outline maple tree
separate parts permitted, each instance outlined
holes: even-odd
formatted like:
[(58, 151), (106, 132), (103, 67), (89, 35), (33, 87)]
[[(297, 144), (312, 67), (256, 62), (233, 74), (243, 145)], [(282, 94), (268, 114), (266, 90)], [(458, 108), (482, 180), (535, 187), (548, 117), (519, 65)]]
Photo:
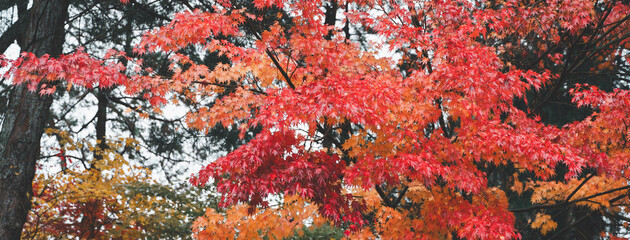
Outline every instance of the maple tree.
[[(159, 52), (171, 54), (171, 76), (165, 77), (152, 73), (134, 78), (135, 83), (126, 88), (131, 94), (150, 88), (143, 96), (156, 105), (164, 104), (169, 91), (183, 93), (193, 103), (215, 98), (229, 87), (234, 91), (209, 107), (201, 107), (188, 115), (189, 127), (202, 130), (218, 125), (238, 124), (243, 132), (260, 126), (263, 130), (251, 141), (205, 167), (190, 181), (197, 186), (207, 184), (212, 180), (222, 194), (223, 206), (247, 202), (251, 214), (258, 207), (267, 207), (269, 197), (280, 194), (297, 195), (318, 207), (319, 214), (337, 224), (353, 223), (355, 233), (375, 234), (380, 237), (437, 238), (453, 236), (475, 239), (519, 238), (513, 212), (534, 211), (568, 205), (593, 203), (609, 212), (621, 212), (626, 204), (628, 150), (626, 144), (628, 111), (627, 90), (619, 88), (607, 93), (589, 85), (568, 85), (564, 74), (577, 68), (568, 64), (576, 57), (558, 47), (549, 49), (549, 44), (562, 45), (570, 39), (588, 43), (589, 39), (607, 39), (596, 54), (607, 54), (599, 69), (612, 66), (611, 62), (622, 57), (621, 65), (627, 65), (628, 4), (620, 1), (255, 1), (251, 6), (237, 1), (216, 1), (209, 11), (194, 10), (178, 14), (170, 24), (146, 34), (137, 51), (141, 54)], [(564, 88), (578, 107), (588, 107), (594, 110), (589, 117), (562, 127), (547, 124), (537, 117), (550, 85), (552, 93)], [(210, 68), (194, 61), (179, 51), (192, 45), (228, 58), (229, 62)], [(535, 205), (525, 209), (512, 209), (506, 193), (532, 191), (531, 200)], [(551, 216), (539, 211), (530, 226), (545, 234), (556, 227)], [(535, 67), (520, 66), (510, 55), (520, 50), (526, 53), (533, 47)], [(513, 173), (505, 184), (488, 182), (493, 168), (510, 168)], [(353, 35), (363, 34), (360, 30), (350, 31), (350, 25), (379, 36), (365, 49)], [(400, 59), (376, 53), (381, 47), (396, 52)], [(370, 211), (376, 212), (376, 223), (368, 223), (364, 217)], [(216, 215), (210, 222), (222, 221), (223, 215)], [(264, 10), (278, 11), (276, 15), (263, 14)], [(198, 236), (214, 232), (212, 226)], [(379, 198), (370, 204), (367, 196)]]
[[(54, 82), (63, 79), (74, 85), (98, 86), (124, 85), (128, 95), (139, 94), (155, 106), (154, 110), (174, 99), (173, 93), (196, 106), (187, 116), (188, 127), (207, 132), (218, 125), (227, 128), (238, 126), (242, 136), (254, 132), (252, 140), (202, 169), (190, 182), (200, 186), (214, 182), (222, 196), (222, 208), (239, 204), (223, 213), (210, 210), (194, 224), (196, 237), (205, 238), (227, 233), (226, 237), (286, 237), (308, 224), (309, 215), (346, 227), (349, 238), (464, 238), (469, 239), (522, 238), (518, 218), (528, 218), (528, 227), (544, 235), (556, 230), (558, 234), (583, 220), (575, 218), (564, 228), (548, 210), (577, 206), (621, 222), (628, 205), (628, 110), (628, 92), (622, 69), (628, 67), (628, 3), (621, 1), (313, 1), (216, 1), (199, 5), (204, 8), (178, 13), (170, 24), (145, 34), (135, 53), (143, 55), (157, 53), (169, 55), (170, 64), (166, 73), (162, 69), (138, 68), (129, 78), (121, 73), (123, 67), (87, 57), (82, 51), (57, 58), (24, 54), (10, 71), (15, 82), (30, 85), (30, 90), (45, 94), (54, 93)], [(584, 116), (552, 122), (553, 100), (561, 98)], [(572, 80), (576, 71), (584, 68), (591, 73), (613, 71), (612, 88), (595, 81)], [(224, 60), (210, 65), (190, 54), (195, 51), (210, 52)], [(288, 209), (269, 207), (270, 198), (281, 196)], [(526, 206), (519, 206), (514, 201), (525, 198)], [(274, 224), (262, 224), (261, 219), (274, 219)], [(299, 201), (288, 204), (295, 196)], [(106, 156), (95, 154), (95, 160)]]

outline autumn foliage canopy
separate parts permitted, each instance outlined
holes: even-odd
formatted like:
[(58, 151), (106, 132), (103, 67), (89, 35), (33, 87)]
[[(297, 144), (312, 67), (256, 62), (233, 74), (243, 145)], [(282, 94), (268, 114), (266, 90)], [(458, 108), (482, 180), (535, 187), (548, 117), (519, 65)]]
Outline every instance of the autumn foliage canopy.
[[(350, 238), (444, 239), (454, 236), (465, 239), (517, 239), (522, 237), (515, 225), (515, 213), (529, 211), (536, 215), (530, 226), (544, 234), (556, 228), (554, 220), (543, 209), (578, 204), (594, 211), (621, 212), (630, 201), (627, 195), (630, 157), (627, 141), (630, 133), (630, 92), (623, 86), (608, 92), (593, 84), (570, 82), (565, 75), (576, 54), (571, 49), (584, 49), (586, 58), (597, 59), (598, 65), (589, 70), (594, 72), (628, 64), (629, 3), (622, 1), (475, 1), (461, 0), (417, 1), (374, 1), (258, 0), (251, 1), (210, 1), (211, 11), (191, 10), (176, 14), (170, 24), (146, 33), (135, 50), (137, 55), (161, 53), (170, 55), (169, 75), (162, 75), (136, 61), (136, 68), (127, 69), (128, 76), (119, 76), (123, 66), (80, 60), (82, 52), (58, 59), (68, 65), (49, 64), (44, 68), (32, 65), (52, 60), (24, 55), (15, 68), (46, 75), (42, 78), (18, 78), (34, 86), (49, 79), (64, 79), (75, 85), (124, 85), (128, 95), (140, 94), (157, 108), (171, 102), (173, 94), (182, 95), (198, 107), (187, 114), (188, 127), (206, 132), (214, 126), (237, 127), (243, 135), (254, 128), (262, 129), (253, 140), (202, 168), (190, 181), (194, 185), (215, 185), (222, 196), (222, 207), (236, 206), (221, 215), (212, 209), (195, 223), (195, 235), (201, 239), (228, 233), (232, 236), (261, 233), (260, 228), (282, 239), (282, 226), (250, 225), (239, 221), (254, 213), (295, 229), (303, 226), (297, 222), (312, 221), (304, 213), (313, 214), (316, 223), (326, 220), (346, 228)], [(544, 93), (550, 90), (564, 92), (577, 107), (591, 111), (585, 118), (560, 126), (541, 120), (539, 106), (547, 101)], [(223, 60), (213, 67), (190, 58), (182, 50), (189, 49), (218, 54)], [(514, 208), (509, 196), (528, 198), (532, 205), (525, 209)], [(289, 209), (274, 209), (272, 213), (262, 211), (283, 195)], [(104, 71), (97, 73), (73, 73), (94, 63)], [(491, 179), (496, 169), (505, 169), (500, 177)], [(294, 207), (297, 200), (304, 208)], [(52, 92), (44, 87), (43, 94)]]

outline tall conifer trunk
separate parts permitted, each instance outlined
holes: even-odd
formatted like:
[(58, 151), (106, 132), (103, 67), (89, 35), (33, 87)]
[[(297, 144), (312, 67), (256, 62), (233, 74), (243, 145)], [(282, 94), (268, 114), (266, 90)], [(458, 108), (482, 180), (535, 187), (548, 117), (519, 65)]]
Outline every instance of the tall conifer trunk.
[[(31, 205), (32, 181), (35, 174), (36, 163), (40, 150), (40, 141), (45, 124), (49, 117), (52, 100), (51, 96), (41, 96), (37, 93), (29, 91), (25, 85), (15, 86), (8, 99), (8, 110), (2, 114), (2, 126), (0, 130), (0, 240), (20, 239), (22, 229)], [(64, 26), (68, 16), (68, 0), (34, 0), (30, 13), (28, 27), (24, 30), (22, 40), (19, 44), (22, 51), (31, 52), (38, 56), (46, 54), (57, 56), (61, 54), (65, 36)]]

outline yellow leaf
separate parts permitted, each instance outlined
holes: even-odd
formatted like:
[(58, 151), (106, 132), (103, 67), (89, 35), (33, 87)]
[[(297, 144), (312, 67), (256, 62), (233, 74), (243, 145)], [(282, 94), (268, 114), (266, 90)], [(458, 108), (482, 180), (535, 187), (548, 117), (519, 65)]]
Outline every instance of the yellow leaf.
[(541, 233), (545, 236), (548, 232), (557, 228), (557, 222), (553, 221), (550, 215), (541, 213), (537, 213), (535, 220), (531, 223), (531, 227), (534, 229), (540, 229)]
[(524, 188), (523, 184), (518, 179), (518, 175), (515, 173), (513, 176), (514, 180), (513, 187), (512, 185), (511, 190), (519, 194), (519, 195), (523, 193)]

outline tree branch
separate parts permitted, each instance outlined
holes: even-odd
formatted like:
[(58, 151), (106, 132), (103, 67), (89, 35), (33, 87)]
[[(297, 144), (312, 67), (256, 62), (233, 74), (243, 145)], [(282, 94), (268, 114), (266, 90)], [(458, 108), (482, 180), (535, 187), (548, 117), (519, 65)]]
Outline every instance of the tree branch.
[(535, 210), (548, 209), (566, 206), (575, 203), (588, 200), (592, 198), (593, 198), (604, 195), (623, 190), (630, 189), (630, 185), (622, 187), (621, 187), (602, 192), (585, 197), (570, 201), (547, 205), (537, 205), (525, 208), (517, 209), (510, 209), (508, 210), (515, 213), (522, 212), (532, 211)]
[(587, 214), (576, 220), (569, 225), (558, 231), (552, 236), (549, 239), (549, 240), (554, 239), (558, 237), (563, 233), (568, 230), (574, 227), (582, 221), (584, 220), (592, 214), (590, 213)]
[(276, 67), (278, 69), (285, 80), (287, 82), (288, 86), (294, 89), (296, 88), (294, 84), (292, 82), (289, 76), (282, 66), (281, 66), (279, 62), (273, 53), (268, 49), (265, 50), (265, 51), (268, 56), (269, 56)]
[(172, 20), (172, 19), (166, 16), (160, 14), (150, 9), (146, 6), (140, 3), (139, 3), (135, 0), (130, 0), (130, 3), (133, 3), (136, 7), (137, 5), (139, 9), (153, 16), (166, 21), (171, 22)]
[[(120, 99), (113, 97), (109, 97), (108, 99), (115, 103), (117, 103), (126, 107), (136, 112), (137, 113), (144, 113), (141, 111), (129, 104), (120, 100)], [(173, 123), (179, 121), (181, 118), (169, 120), (156, 117), (150, 114), (148, 116), (149, 120), (150, 119), (159, 121), (167, 123)]]
[(564, 202), (569, 202), (569, 200), (580, 190), (583, 185), (595, 175), (596, 174), (592, 173), (587, 177), (571, 192), (566, 198)]
[(246, 90), (259, 94), (265, 95), (269, 95), (267, 93), (257, 89), (250, 88), (246, 88), (242, 85), (233, 85), (216, 83), (208, 82), (196, 81), (192, 81), (192, 83), (194, 83), (204, 85), (209, 85), (221, 87), (226, 88), (232, 88), (241, 87)]
[(404, 196), (408, 190), (409, 187), (407, 186), (405, 186), (402, 191), (401, 191), (396, 199), (393, 203), (392, 209), (393, 208), (395, 209), (399, 204)]
[(5, 52), (8, 48), (14, 41), (18, 40), (20, 43), (19, 39), (23, 30), (27, 27), (28, 23), (28, 17), (30, 14), (30, 9), (19, 16), (18, 20), (9, 27), (0, 37), (0, 54)]
[(392, 204), (389, 198), (389, 197), (383, 190), (379, 185), (375, 185), (375, 188), (377, 192), (381, 198), (384, 202), (386, 206), (391, 207), (392, 207)]

